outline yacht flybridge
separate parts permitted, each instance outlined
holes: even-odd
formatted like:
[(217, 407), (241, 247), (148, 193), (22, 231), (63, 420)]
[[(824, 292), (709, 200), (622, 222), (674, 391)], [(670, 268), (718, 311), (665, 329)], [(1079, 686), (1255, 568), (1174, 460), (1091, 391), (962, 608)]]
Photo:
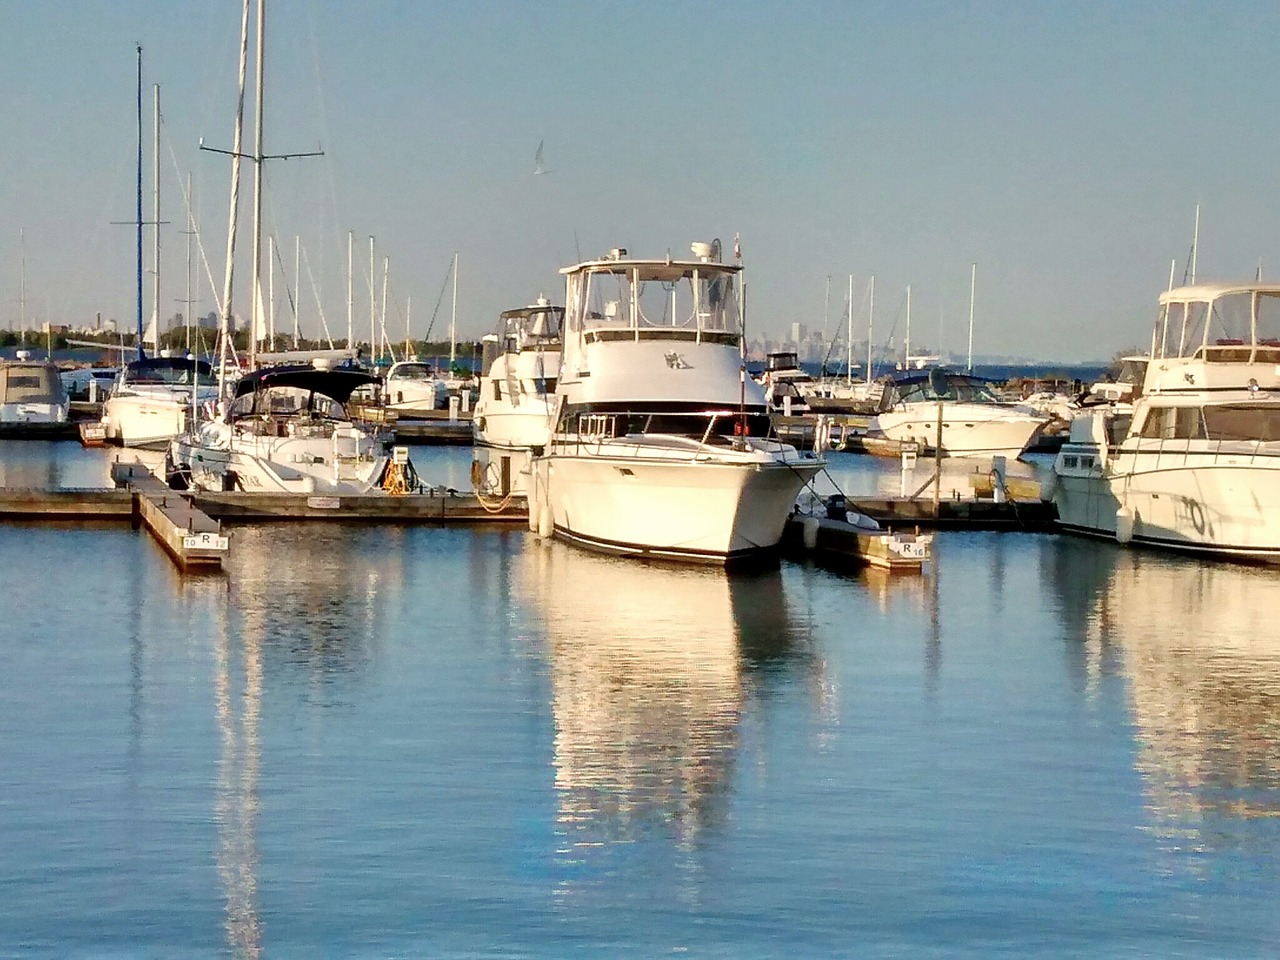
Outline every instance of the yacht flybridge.
[(1131, 404), (1109, 406), (1072, 420), (1070, 441), (1061, 448), (1055, 464), (1055, 501), (1064, 530), (1201, 553), (1280, 561), (1280, 284), (1224, 283), (1187, 286), (1163, 293), (1145, 377)]
[(771, 424), (762, 389), (746, 375), (737, 291), (741, 265), (720, 262), (719, 244), (696, 243), (692, 259), (629, 259), (624, 249), (564, 269), (566, 292), (562, 364), (556, 390), (557, 415), (548, 447), (533, 460), (529, 521), (540, 534), (557, 536), (600, 550), (645, 557), (723, 563), (775, 552), (799, 491), (825, 464), (770, 437)]

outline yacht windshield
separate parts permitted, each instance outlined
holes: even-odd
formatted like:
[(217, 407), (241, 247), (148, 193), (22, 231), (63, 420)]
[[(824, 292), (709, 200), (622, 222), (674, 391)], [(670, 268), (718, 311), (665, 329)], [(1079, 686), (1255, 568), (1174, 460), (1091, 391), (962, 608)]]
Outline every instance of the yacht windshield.
[(388, 375), (388, 380), (401, 380), (426, 381), (434, 379), (433, 369), (430, 365), (422, 364), (407, 364), (399, 367)]
[(699, 332), (732, 333), (737, 331), (738, 313), (734, 273), (715, 264), (675, 264), (647, 264), (586, 271), (571, 278), (570, 296), (575, 316), (580, 317), (584, 329), (612, 328), (638, 330), (660, 328), (672, 328)]

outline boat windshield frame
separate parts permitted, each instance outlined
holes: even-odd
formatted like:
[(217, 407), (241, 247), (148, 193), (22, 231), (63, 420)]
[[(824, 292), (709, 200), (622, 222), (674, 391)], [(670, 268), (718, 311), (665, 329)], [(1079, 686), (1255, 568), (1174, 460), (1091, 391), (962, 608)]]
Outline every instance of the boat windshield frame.
[(566, 275), (565, 328), (571, 335), (599, 340), (685, 339), (697, 342), (739, 343), (741, 335), (741, 318), (736, 283), (741, 266), (710, 261), (630, 260), (589, 261), (561, 271)]
[(1195, 359), (1209, 362), (1280, 363), (1280, 284), (1207, 284), (1174, 289), (1162, 294), (1152, 341), (1152, 355), (1158, 359)]

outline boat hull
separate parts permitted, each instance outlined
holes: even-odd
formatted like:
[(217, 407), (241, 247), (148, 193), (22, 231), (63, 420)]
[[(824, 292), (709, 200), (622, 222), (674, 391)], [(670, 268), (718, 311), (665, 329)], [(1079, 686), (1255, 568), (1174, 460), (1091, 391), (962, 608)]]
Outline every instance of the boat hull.
[(632, 455), (603, 443), (604, 451), (556, 454), (534, 460), (534, 489), (530, 498), (531, 519), (545, 532), (599, 551), (658, 559), (724, 564), (777, 554), (787, 518), (803, 485), (823, 467), (821, 462), (796, 458), (787, 462), (775, 459), (715, 462), (708, 458), (675, 460)]
[(1189, 452), (1116, 453), (1104, 476), (1100, 466), (1092, 470), (1063, 468), (1064, 458), (1094, 456), (1090, 447), (1068, 444), (1059, 454), (1054, 499), (1063, 531), (1110, 538), (1125, 538), (1136, 544), (1228, 558), (1280, 562), (1280, 454), (1256, 456)]
[[(1030, 444), (1048, 420), (1008, 411), (994, 411), (984, 404), (952, 404), (944, 406), (941, 445), (944, 456), (969, 457), (1002, 455), (1016, 458)], [(926, 403), (914, 408), (884, 412), (873, 417), (867, 429), (870, 435), (903, 443), (914, 443), (923, 451), (932, 451), (937, 443), (938, 427), (938, 409), (936, 404)]]
[(201, 442), (184, 435), (175, 439), (169, 448), (172, 464), (190, 486), (213, 491), (236, 489), (252, 492), (314, 493), (335, 495), (368, 493), (380, 483), (388, 460), (379, 447), (367, 438), (343, 436), (322, 439), (237, 436), (233, 443)]

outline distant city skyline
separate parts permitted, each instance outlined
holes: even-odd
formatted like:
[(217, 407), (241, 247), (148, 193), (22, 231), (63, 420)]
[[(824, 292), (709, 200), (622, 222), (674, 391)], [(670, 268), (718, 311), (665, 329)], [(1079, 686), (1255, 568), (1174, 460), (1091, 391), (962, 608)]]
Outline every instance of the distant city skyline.
[[(306, 336), (347, 336), (347, 233), (354, 235), (353, 331), (368, 339), (371, 291), (379, 315), (386, 267), (388, 337), (447, 338), (452, 291), (446, 277), (458, 253), (458, 338), (474, 340), (490, 330), (500, 309), (563, 293), (557, 268), (621, 245), (637, 255), (687, 255), (689, 241), (740, 237), (749, 291), (748, 335), (784, 338), (796, 323), (834, 335), (854, 274), (855, 337), (865, 339), (867, 280), (876, 275), (876, 342), (903, 336), (902, 294), (909, 283), (923, 342), (965, 355), (972, 264), (977, 263), (973, 352), (1068, 362), (1100, 360), (1149, 341), (1159, 290), (1187, 273), (1197, 203), (1200, 207), (1199, 279), (1247, 278), (1280, 270), (1271, 156), (1279, 86), (1270, 42), (1280, 24), (1280, 7), (1258, 3), (802, 3), (472, 4), (268, 0), (265, 153), (325, 151), (323, 157), (267, 163), (264, 233), (275, 236), (276, 315), (292, 330), (292, 295)], [(144, 47), (145, 219), (152, 215), (152, 84), (161, 85), (161, 317), (187, 311), (187, 215), (181, 192), (190, 174), (198, 232), (192, 314), (206, 315), (222, 289), (231, 162), (198, 146), (231, 148), (241, 4), (165, 0), (110, 4), (0, 4), (0, 30), (11, 40), (0, 73), (6, 96), (5, 180), (0, 186), (0, 328), (43, 322), (88, 325), (98, 313), (129, 325), (135, 309), (133, 213), (136, 147), (135, 41)], [(253, 174), (243, 166), (234, 311), (247, 310)], [(244, 145), (253, 143), (252, 37)]]

